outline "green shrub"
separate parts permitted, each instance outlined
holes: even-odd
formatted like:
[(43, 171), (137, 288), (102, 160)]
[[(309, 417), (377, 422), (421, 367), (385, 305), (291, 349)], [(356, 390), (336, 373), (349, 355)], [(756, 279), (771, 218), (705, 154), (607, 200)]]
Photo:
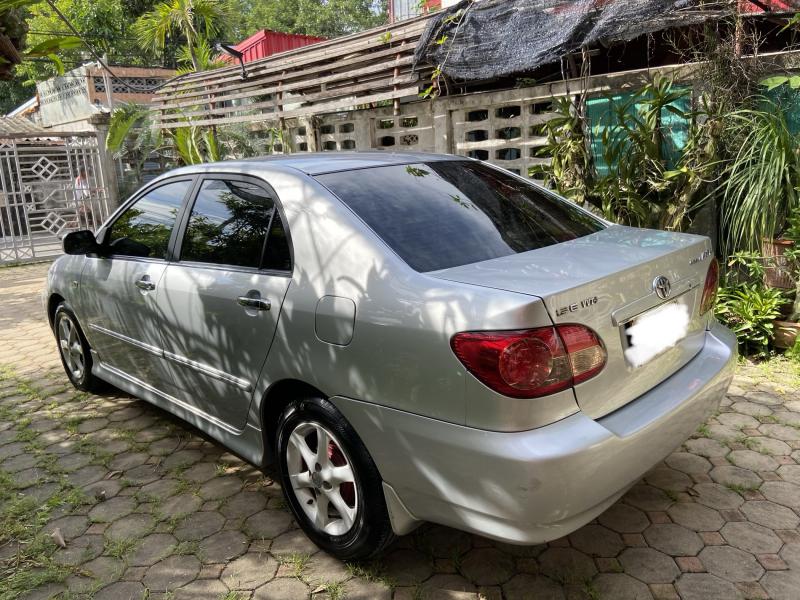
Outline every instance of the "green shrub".
[(715, 314), (718, 318), (736, 333), (740, 348), (741, 354), (752, 354), (763, 357), (769, 354), (769, 346), (773, 333), (773, 322), (780, 314), (780, 309), (785, 300), (780, 290), (753, 283), (748, 283), (729, 288), (720, 288)]

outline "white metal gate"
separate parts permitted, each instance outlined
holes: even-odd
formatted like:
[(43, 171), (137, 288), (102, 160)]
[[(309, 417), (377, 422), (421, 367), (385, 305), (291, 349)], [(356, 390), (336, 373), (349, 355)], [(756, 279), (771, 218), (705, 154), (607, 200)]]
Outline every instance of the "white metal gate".
[(0, 264), (29, 261), (60, 254), (62, 250), (61, 240), (68, 232), (83, 229), (96, 229), (109, 214), (109, 190), (100, 159), (97, 137), (93, 134), (74, 134), (50, 137), (4, 137), (0, 133)]

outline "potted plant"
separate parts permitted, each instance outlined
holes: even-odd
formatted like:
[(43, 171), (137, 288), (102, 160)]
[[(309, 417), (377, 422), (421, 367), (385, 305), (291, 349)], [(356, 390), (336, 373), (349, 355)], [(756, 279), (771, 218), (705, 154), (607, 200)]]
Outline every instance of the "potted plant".
[[(793, 288), (793, 298), (780, 318), (774, 321), (774, 347), (785, 349), (793, 348), (800, 333), (800, 211), (798, 211), (788, 219), (788, 226), (779, 241), (783, 242), (783, 250), (780, 255), (773, 258), (774, 265), (771, 269), (781, 281), (786, 280), (790, 285), (785, 287)], [(765, 274), (765, 283), (769, 284), (766, 278), (769, 272), (769, 268)]]

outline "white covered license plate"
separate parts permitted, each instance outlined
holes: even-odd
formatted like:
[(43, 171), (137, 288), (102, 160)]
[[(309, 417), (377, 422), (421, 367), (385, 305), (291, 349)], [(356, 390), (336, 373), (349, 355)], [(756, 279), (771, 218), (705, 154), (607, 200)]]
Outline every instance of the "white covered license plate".
[(630, 364), (637, 367), (646, 363), (663, 352), (674, 346), (687, 335), (690, 321), (689, 307), (676, 299), (639, 315), (625, 325), (625, 332), (628, 336), (629, 346), (625, 351), (626, 358)]

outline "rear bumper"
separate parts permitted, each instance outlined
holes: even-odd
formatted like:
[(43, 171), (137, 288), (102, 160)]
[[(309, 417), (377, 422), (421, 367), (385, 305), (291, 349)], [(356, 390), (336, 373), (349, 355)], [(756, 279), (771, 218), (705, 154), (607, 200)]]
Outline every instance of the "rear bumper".
[(690, 436), (718, 405), (732, 378), (736, 357), (736, 340), (732, 333), (717, 323), (708, 332), (702, 352), (680, 370), (641, 397), (597, 421), (579, 412), (551, 425), (529, 431), (506, 433), (477, 430), (345, 398), (331, 399), (358, 431), (388, 485), (396, 493), (390, 511), (403, 510), (407, 519), (397, 519), (399, 534), (408, 529), (409, 518), (439, 523), (508, 542), (523, 544), (540, 543), (570, 533), (600, 514), (640, 478)]

